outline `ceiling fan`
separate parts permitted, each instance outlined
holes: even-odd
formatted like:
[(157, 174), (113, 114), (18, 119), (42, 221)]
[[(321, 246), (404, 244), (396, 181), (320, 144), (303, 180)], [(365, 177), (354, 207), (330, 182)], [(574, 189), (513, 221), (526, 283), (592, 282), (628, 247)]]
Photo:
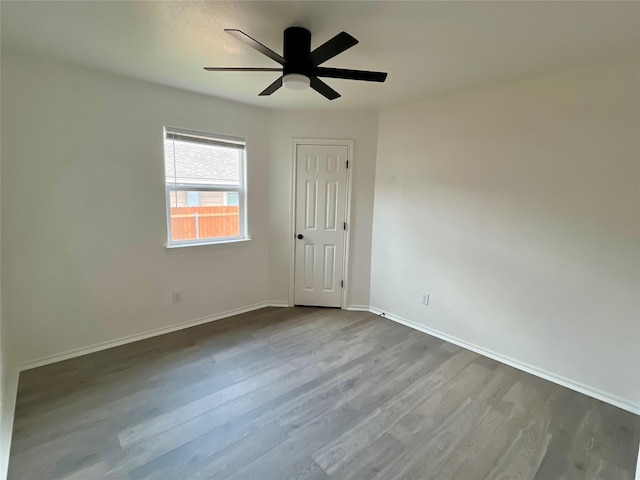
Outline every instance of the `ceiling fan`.
[(388, 73), (323, 67), (319, 65), (357, 44), (357, 40), (346, 32), (341, 32), (311, 52), (311, 32), (303, 27), (289, 27), (284, 32), (283, 57), (238, 29), (224, 29), (229, 34), (280, 64), (280, 68), (220, 67), (203, 67), (208, 71), (267, 71), (282, 72), (283, 75), (265, 89), (258, 95), (263, 96), (270, 95), (284, 85), (289, 88), (296, 89), (312, 88), (330, 100), (338, 99), (341, 95), (333, 89), (318, 77), (323, 77), (365, 81), (384, 82)]

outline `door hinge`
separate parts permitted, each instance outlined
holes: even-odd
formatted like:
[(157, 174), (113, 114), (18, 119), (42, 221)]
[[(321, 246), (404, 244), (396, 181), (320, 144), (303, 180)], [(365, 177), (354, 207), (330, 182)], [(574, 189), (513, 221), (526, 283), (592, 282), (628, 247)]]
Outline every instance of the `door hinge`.
[(346, 232), (347, 228), (347, 224), (345, 221), (343, 224), (343, 228)]
[(349, 162), (347, 159), (346, 163), (346, 167), (348, 170), (349, 166)]
[(344, 281), (341, 281), (341, 288), (344, 288)]

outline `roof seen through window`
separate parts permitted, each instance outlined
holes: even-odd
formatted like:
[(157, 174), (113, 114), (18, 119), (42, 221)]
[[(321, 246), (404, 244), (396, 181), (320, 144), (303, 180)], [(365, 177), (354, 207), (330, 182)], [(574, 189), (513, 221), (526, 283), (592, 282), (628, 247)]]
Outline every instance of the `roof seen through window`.
[(164, 143), (165, 153), (165, 171), (167, 184), (206, 185), (217, 185), (240, 186), (240, 162), (243, 150), (199, 143), (193, 143), (179, 140), (165, 139)]

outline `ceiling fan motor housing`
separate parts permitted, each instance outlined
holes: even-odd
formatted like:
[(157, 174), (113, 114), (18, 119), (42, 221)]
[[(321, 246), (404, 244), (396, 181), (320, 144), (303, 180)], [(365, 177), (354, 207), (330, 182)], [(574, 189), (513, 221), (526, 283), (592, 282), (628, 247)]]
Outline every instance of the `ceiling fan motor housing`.
[(310, 76), (313, 65), (312, 66), (310, 57), (311, 45), (311, 32), (305, 28), (299, 27), (289, 27), (284, 32), (284, 37), (283, 52), (286, 62), (283, 66), (283, 75), (295, 73)]

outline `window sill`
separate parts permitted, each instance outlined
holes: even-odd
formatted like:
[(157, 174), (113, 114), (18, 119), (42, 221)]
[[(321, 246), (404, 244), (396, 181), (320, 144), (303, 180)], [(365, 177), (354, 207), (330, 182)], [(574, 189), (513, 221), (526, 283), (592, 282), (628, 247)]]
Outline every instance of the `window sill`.
[(229, 247), (246, 243), (251, 241), (251, 238), (238, 238), (240, 239), (225, 240), (219, 241), (186, 243), (167, 245), (164, 247), (168, 250), (179, 250), (195, 248), (200, 247), (207, 247), (211, 248), (220, 247)]

